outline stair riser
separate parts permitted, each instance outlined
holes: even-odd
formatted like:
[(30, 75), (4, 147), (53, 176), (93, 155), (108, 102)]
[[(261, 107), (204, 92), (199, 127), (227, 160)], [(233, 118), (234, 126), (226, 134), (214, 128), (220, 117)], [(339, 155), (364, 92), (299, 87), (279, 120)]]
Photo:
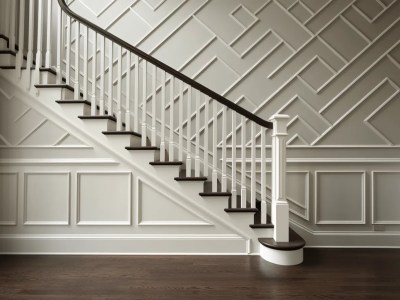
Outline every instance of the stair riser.
[(120, 148), (124, 148), (128, 146), (140, 146), (141, 139), (140, 138), (140, 137), (129, 135), (106, 135), (106, 138), (116, 147)]
[(14, 56), (10, 54), (0, 54), (0, 65), (5, 66), (15, 66), (15, 56)]
[(90, 113), (90, 106), (87, 105), (82, 103), (70, 103), (66, 104), (59, 104), (68, 116), (76, 118), (79, 115), (85, 115)]
[(41, 84), (55, 84), (56, 82), (56, 76), (53, 74), (49, 72), (40, 72), (41, 78)]
[(155, 150), (133, 150), (135, 151), (129, 150), (125, 150), (127, 151), (131, 154), (130, 155), (135, 162), (136, 163), (141, 165), (147, 168), (150, 166), (149, 163), (150, 162), (155, 160)]
[(150, 166), (153, 167), (158, 177), (159, 176), (162, 178), (173, 178), (179, 175), (179, 173), (181, 166), (177, 165), (167, 165), (163, 166)]
[(86, 128), (95, 134), (98, 134), (103, 131), (111, 131), (115, 130), (116, 124), (115, 122), (105, 119), (83, 119), (82, 121), (86, 127), (84, 128)]
[(38, 94), (41, 98), (46, 99), (60, 100), (69, 99), (73, 99), (74, 97), (73, 92), (67, 89), (63, 88), (37, 88), (33, 87), (32, 89), (36, 90)]
[(241, 213), (236, 212), (234, 213), (227, 213), (229, 217), (229, 218), (232, 222), (232, 223), (236, 224), (240, 227), (244, 227), (245, 226), (249, 227), (249, 223), (250, 224), (254, 223), (254, 213), (246, 212), (239, 212)]
[(208, 205), (212, 207), (213, 211), (222, 211), (226, 208), (228, 207), (229, 196), (222, 196), (214, 197), (210, 196), (204, 197), (200, 196), (204, 202)]

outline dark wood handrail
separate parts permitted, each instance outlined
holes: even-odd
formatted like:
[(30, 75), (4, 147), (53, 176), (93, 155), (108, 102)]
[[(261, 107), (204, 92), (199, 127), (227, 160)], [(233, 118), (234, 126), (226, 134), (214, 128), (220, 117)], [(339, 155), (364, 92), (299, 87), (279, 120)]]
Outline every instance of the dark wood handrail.
[(178, 71), (144, 52), (121, 39), (80, 16), (71, 10), (67, 5), (64, 0), (58, 0), (59, 5), (64, 12), (72, 18), (77, 20), (91, 29), (107, 38), (113, 42), (137, 55), (138, 56), (163, 70), (203, 93), (211, 98), (235, 111), (263, 127), (272, 129), (274, 124), (261, 118), (232, 102), (215, 92)]

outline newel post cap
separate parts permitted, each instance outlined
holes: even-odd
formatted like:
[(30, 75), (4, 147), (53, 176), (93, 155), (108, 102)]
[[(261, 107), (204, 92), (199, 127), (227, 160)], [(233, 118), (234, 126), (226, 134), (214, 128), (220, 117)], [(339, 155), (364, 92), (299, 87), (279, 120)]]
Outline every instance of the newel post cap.
[(273, 135), (286, 135), (287, 133), (287, 120), (290, 118), (289, 115), (279, 114), (273, 114), (269, 119), (273, 124)]

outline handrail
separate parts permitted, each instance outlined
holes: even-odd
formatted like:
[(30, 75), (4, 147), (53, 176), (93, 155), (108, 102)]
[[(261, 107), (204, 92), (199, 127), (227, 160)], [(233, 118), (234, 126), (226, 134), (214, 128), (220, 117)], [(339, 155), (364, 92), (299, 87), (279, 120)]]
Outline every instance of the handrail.
[(120, 46), (134, 53), (138, 56), (170, 74), (203, 93), (220, 103), (226, 106), (263, 127), (271, 129), (273, 128), (272, 122), (267, 121), (250, 112), (245, 109), (208, 88), (169, 66), (128, 43), (107, 31), (94, 24), (73, 12), (66, 4), (64, 0), (57, 0), (61, 8), (66, 14), (84, 24), (89, 28), (109, 39)]

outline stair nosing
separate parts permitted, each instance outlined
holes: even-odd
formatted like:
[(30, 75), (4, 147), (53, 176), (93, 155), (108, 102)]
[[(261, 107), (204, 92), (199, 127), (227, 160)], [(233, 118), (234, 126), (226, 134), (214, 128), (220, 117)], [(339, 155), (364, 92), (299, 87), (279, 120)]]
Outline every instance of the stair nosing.
[(175, 177), (174, 180), (179, 181), (206, 181), (207, 179), (207, 177)]
[(37, 88), (63, 88), (67, 89), (71, 91), (74, 91), (74, 88), (66, 84), (35, 84), (34, 86)]
[(141, 134), (133, 131), (103, 131), (101, 132), (105, 135), (131, 135), (139, 137), (141, 137)]
[(224, 211), (228, 213), (243, 213), (241, 212), (245, 213), (249, 212), (256, 213), (260, 211), (256, 208), (225, 208)]
[(97, 120), (104, 119), (110, 120), (116, 122), (116, 118), (112, 116), (107, 115), (99, 116), (90, 116), (80, 115), (82, 116), (78, 116), (78, 118), (83, 119), (85, 119), (90, 120), (90, 119), (94, 120), (99, 119)]
[(133, 151), (140, 150), (160, 150), (160, 148), (153, 146), (149, 146), (131, 147), (129, 146), (124, 148), (127, 150), (131, 150)]
[(179, 166), (183, 164), (183, 162), (179, 161), (168, 161), (164, 162), (158, 161), (152, 161), (154, 162), (149, 162), (150, 165), (164, 166), (173, 165)]

